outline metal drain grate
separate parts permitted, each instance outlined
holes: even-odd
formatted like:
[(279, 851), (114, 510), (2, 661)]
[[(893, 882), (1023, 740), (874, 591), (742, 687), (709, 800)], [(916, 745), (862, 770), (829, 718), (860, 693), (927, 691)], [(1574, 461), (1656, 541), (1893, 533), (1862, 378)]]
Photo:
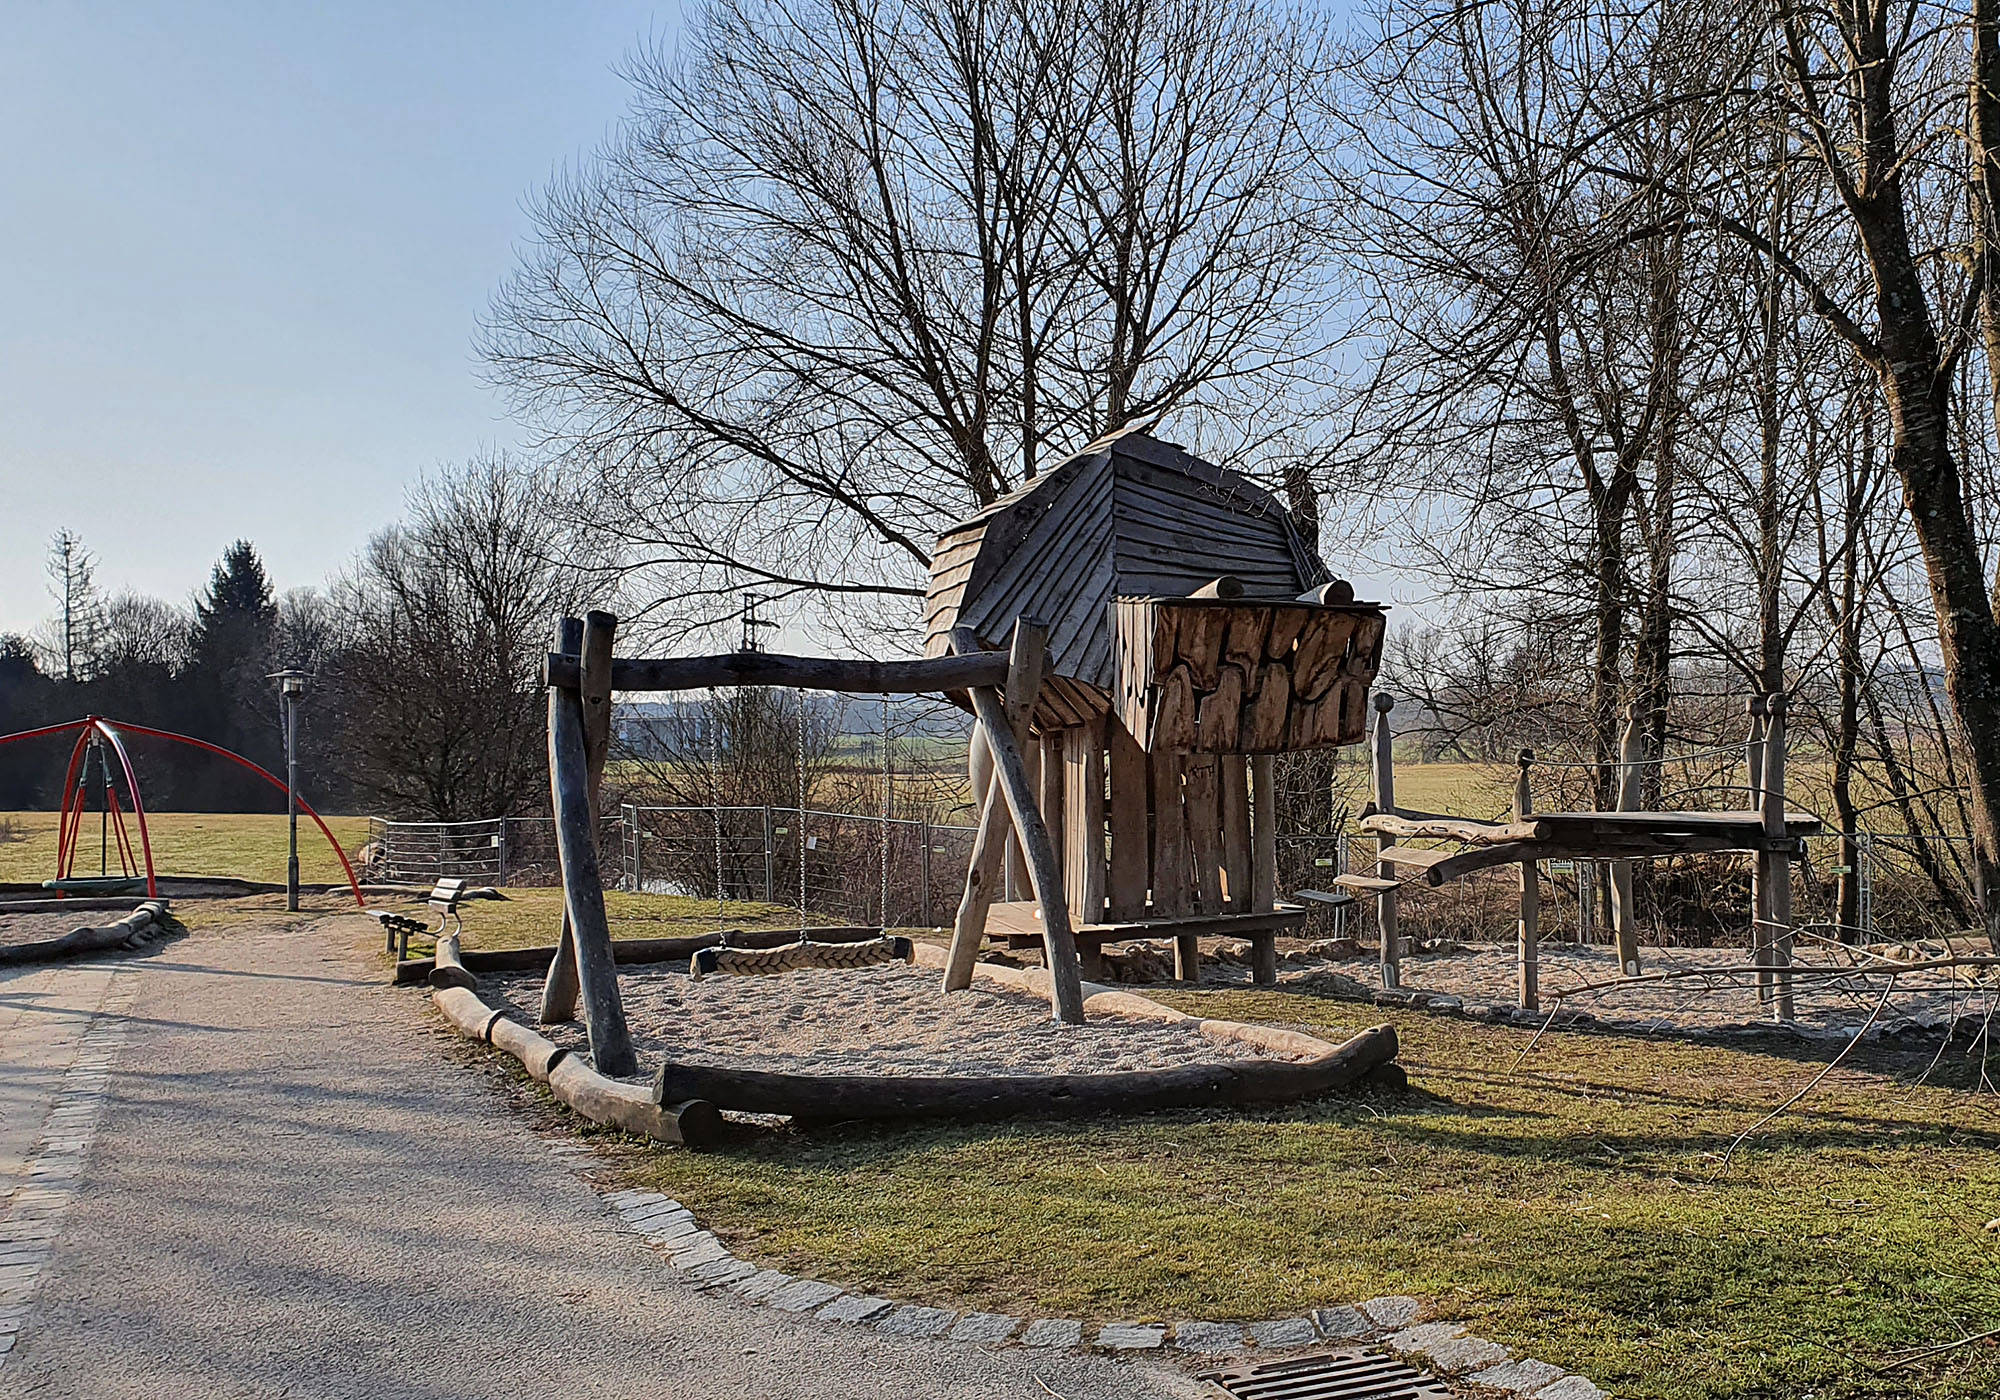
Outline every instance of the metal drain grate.
[(1433, 1377), (1391, 1357), (1356, 1349), (1274, 1361), (1205, 1373), (1199, 1379), (1212, 1383), (1235, 1400), (1452, 1400), (1452, 1392)]

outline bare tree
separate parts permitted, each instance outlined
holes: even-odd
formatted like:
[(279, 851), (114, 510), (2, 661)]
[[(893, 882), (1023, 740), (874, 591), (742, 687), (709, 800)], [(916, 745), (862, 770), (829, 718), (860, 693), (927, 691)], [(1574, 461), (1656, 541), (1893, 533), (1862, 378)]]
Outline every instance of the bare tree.
[(628, 63), (634, 105), (616, 139), (589, 164), (552, 184), (537, 203), (538, 244), (497, 299), (484, 343), (496, 377), (565, 454), (586, 516), (645, 573), (640, 602), (676, 622), (715, 622), (745, 585), (819, 599), (845, 619), (909, 624), (937, 529), (1107, 431), (1166, 411), (1240, 449), (1291, 423), (1301, 386), (1316, 374), (1333, 294), (1320, 230), (1331, 196), (1314, 171), (1327, 130), (1312, 34), (1286, 12), (1238, 0), (1061, 0), (1035, 5), (964, 0), (714, 0), (691, 28), (682, 61), (649, 49)]
[(58, 609), (50, 624), (46, 648), (61, 679), (71, 682), (87, 681), (98, 669), (104, 629), (104, 604), (95, 582), (96, 557), (85, 545), (80, 535), (66, 528), (52, 536), (48, 554), (49, 591)]
[(341, 748), (351, 781), (399, 814), (442, 820), (475, 819), (537, 810), (545, 804), (544, 705), (538, 670), (557, 618), (580, 609), (574, 541), (543, 507), (543, 475), (496, 456), (423, 481), (411, 494), (407, 522), (378, 535), (332, 595), (343, 645), (328, 666), (331, 693), (340, 707)]

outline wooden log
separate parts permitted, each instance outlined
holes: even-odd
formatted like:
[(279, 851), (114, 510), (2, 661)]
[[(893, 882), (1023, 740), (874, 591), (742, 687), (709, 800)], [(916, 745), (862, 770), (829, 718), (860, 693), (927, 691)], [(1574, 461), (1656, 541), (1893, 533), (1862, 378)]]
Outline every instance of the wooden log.
[(435, 988), (455, 987), (470, 990), (477, 989), (478, 979), (465, 965), (460, 956), (459, 939), (456, 934), (449, 934), (436, 941), (432, 970), (427, 977), (429, 985)]
[(1152, 908), (1156, 917), (1171, 917), (1192, 911), (1192, 881), (1187, 849), (1184, 806), (1181, 793), (1184, 762), (1182, 755), (1156, 751), (1151, 755), (1153, 832), (1152, 885)]
[(1220, 790), (1217, 756), (1209, 754), (1195, 754), (1186, 759), (1183, 795), (1189, 861), (1192, 869), (1193, 911), (1204, 915), (1220, 913), (1224, 905), (1222, 876)]
[(1211, 690), (1217, 681), (1223, 643), (1232, 610), (1219, 607), (1182, 609), (1176, 652), (1181, 664), (1189, 669), (1195, 691)]
[(1052, 730), (1039, 736), (1037, 773), (1040, 785), (1040, 804), (1044, 821), (1049, 829), (1052, 849), (1065, 872), (1065, 890), (1069, 891), (1067, 846), (1069, 842), (1069, 824), (1066, 811), (1068, 779), (1063, 730)]
[(1387, 835), (1401, 839), (1447, 839), (1481, 846), (1509, 842), (1543, 840), (1550, 835), (1550, 824), (1532, 819), (1517, 820), (1504, 823), (1487, 823), (1455, 818), (1421, 818), (1411, 815), (1368, 812), (1356, 823), (1363, 832)]
[(549, 691), (549, 765), (560, 863), (588, 1036), (595, 1064), (605, 1075), (620, 1076), (636, 1072), (637, 1064), (618, 989), (588, 796), (587, 761), (583, 742), (581, 705), (577, 692), (552, 686)]
[[(1519, 870), (1520, 913), (1517, 934), (1517, 995), (1522, 1010), (1538, 1010), (1539, 942), (1539, 892), (1538, 864), (1530, 859), (1521, 863)], [(1532, 750), (1523, 747), (1517, 755), (1518, 771), (1513, 810), (1514, 825), (1531, 827), (1532, 797), (1529, 775), (1534, 756)]]
[[(650, 692), (748, 686), (818, 689), (860, 694), (938, 694), (961, 691), (973, 685), (1003, 685), (1007, 675), (1007, 654), (978, 650), (939, 658), (875, 661), (796, 656), (770, 652), (738, 652), (690, 658), (615, 658), (611, 674), (612, 689), (622, 692)], [(557, 651), (545, 661), (545, 678), (548, 684), (573, 688), (581, 682), (578, 658)]]
[[(1393, 733), (1389, 716), (1394, 704), (1392, 696), (1378, 692), (1374, 697), (1376, 719), (1371, 749), (1371, 800), (1377, 811), (1392, 814), (1396, 811), (1393, 763)], [(1394, 989), (1400, 986), (1400, 939), (1398, 929), (1398, 890), (1392, 888), (1378, 892), (1376, 900), (1380, 947), (1380, 973), (1384, 988)], [(1383, 858), (1394, 847), (1391, 837), (1377, 836), (1376, 878), (1392, 880), (1396, 878), (1393, 864)]]
[[(1628, 858), (1611, 862), (1610, 887), (1614, 937), (1621, 969), (1626, 976), (1639, 976), (1641, 969), (1632, 863)], [(1619, 811), (1637, 811), (1640, 804), (1640, 770), (1641, 744), (1637, 705), (1626, 709), (1620, 742), (1620, 765), (1617, 789)]]
[(546, 1084), (555, 1065), (568, 1055), (569, 1051), (556, 1045), (532, 1029), (510, 1018), (504, 1017), (488, 1025), (487, 1040), (496, 1047), (514, 1056), (533, 1079)]
[(988, 916), (999, 889), (1008, 826), (1004, 799), (997, 783), (989, 777), (981, 804), (981, 814), (974, 841), (965, 887), (954, 921), (949, 960), (942, 980), (946, 992), (962, 990), (970, 986), (973, 967), (983, 943)]
[(723, 1122), (715, 1105), (689, 1096), (663, 1102), (655, 1098), (652, 1088), (611, 1078), (593, 1070), (576, 1056), (564, 1056), (553, 1065), (547, 1083), (551, 1094), (587, 1119), (661, 1142), (697, 1147), (713, 1145), (724, 1136)]
[(1190, 932), (1174, 934), (1174, 976), (1177, 981), (1193, 984), (1200, 982), (1198, 935)]
[[(997, 778), (1028, 859), (1030, 880), (1043, 915), (1045, 954), (1052, 981), (1052, 1002), (1056, 1018), (1066, 1023), (1081, 1023), (1083, 1018), (1080, 969), (1062, 879), (1007, 713), (1001, 689), (976, 685), (969, 695), (993, 756)], [(1046, 634), (1023, 619), (1015, 625), (1016, 666), (1031, 664), (1022, 651), (1046, 653)], [(962, 632), (954, 632), (955, 645)]]
[(1395, 1030), (1379, 1025), (1311, 1060), (1244, 1059), (1164, 1070), (1062, 1075), (986, 1076), (922, 1076), (789, 1074), (668, 1061), (661, 1068), (653, 1092), (659, 1098), (692, 1097), (735, 1111), (779, 1114), (807, 1122), (900, 1119), (990, 1121), (1025, 1113), (1039, 1116), (1151, 1112), (1294, 1101), (1348, 1088), (1396, 1056)]
[(1277, 883), (1276, 854), (1277, 801), (1274, 756), (1257, 755), (1250, 758), (1252, 856), (1249, 906), (1252, 911), (1263, 912), (1274, 909)]
[(1231, 575), (1223, 575), (1192, 591), (1188, 596), (1193, 598), (1230, 600), (1242, 598), (1245, 588), (1241, 580)]
[(1252, 853), (1250, 793), (1247, 771), (1248, 761), (1243, 756), (1225, 755), (1220, 760), (1218, 771), (1220, 788), (1222, 864), (1226, 889), (1226, 907), (1234, 912), (1248, 912), (1252, 907)]
[[(695, 952), (724, 944), (741, 948), (768, 948), (796, 942), (802, 931), (789, 929), (725, 930), (697, 935), (663, 938), (613, 939), (614, 962), (620, 967), (671, 961), (684, 962)], [(526, 971), (546, 966), (556, 950), (551, 944), (534, 947), (461, 951), (462, 963), (476, 974)], [(881, 936), (875, 926), (827, 926), (805, 929), (802, 936), (814, 942), (859, 942)], [(431, 958), (409, 960), (396, 966), (393, 980), (400, 985), (426, 982), (437, 963)]]
[(1106, 914), (1106, 811), (1103, 755), (1104, 718), (1090, 724), (1062, 730), (1063, 809), (1068, 829), (1064, 847), (1067, 891), (1073, 911), (1085, 923), (1101, 922)]
[(1355, 592), (1350, 581), (1339, 579), (1332, 579), (1297, 596), (1299, 601), (1322, 606), (1342, 606), (1354, 604)]
[[(579, 984), (569, 912), (566, 902), (560, 917), (556, 952), (549, 963), (545, 978), (539, 1018), (542, 1024), (569, 1023), (575, 1018)], [(564, 617), (555, 626), (556, 651), (566, 655), (579, 653), (590, 637), (583, 619)], [(596, 632), (596, 639), (603, 652), (602, 658), (594, 655), (588, 668), (579, 664), (578, 679), (580, 686), (586, 669), (592, 673), (607, 672), (611, 661), (609, 638), (600, 627)], [(593, 846), (597, 829), (596, 822), (597, 781), (593, 778), (590, 784)], [(589, 743), (586, 735), (586, 766), (588, 761)]]
[(1118, 713), (1106, 718), (1108, 781), (1109, 792), (1107, 818), (1110, 846), (1106, 883), (1110, 919), (1137, 919), (1145, 913), (1150, 865), (1148, 820), (1149, 814), (1150, 765), (1148, 755), (1123, 723)]
[(1253, 982), (1258, 985), (1275, 985), (1277, 978), (1277, 963), (1274, 933), (1260, 932), (1251, 935)]
[(1266, 638), (1271, 629), (1275, 608), (1243, 606), (1230, 611), (1223, 647), (1223, 660), (1246, 676), (1255, 672), (1262, 662)]

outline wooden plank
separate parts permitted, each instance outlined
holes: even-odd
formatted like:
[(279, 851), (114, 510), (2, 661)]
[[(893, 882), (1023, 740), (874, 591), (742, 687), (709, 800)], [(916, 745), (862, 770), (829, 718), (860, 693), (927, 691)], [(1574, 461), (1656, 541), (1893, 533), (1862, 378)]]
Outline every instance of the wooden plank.
[(1105, 725), (1109, 786), (1108, 815), (1110, 850), (1107, 877), (1108, 912), (1113, 919), (1133, 919), (1145, 913), (1150, 865), (1149, 810), (1150, 769), (1149, 758), (1115, 713), (1107, 717)]
[(1271, 911), (1275, 906), (1277, 876), (1276, 861), (1276, 822), (1277, 806), (1275, 759), (1268, 754), (1250, 757), (1252, 857), (1250, 889), (1250, 908), (1257, 913)]
[[(1007, 659), (1004, 653), (980, 651), (969, 655), (889, 661), (871, 661), (793, 656), (769, 652), (739, 652), (691, 658), (613, 658), (611, 687), (620, 692), (667, 691), (736, 686), (798, 687), (868, 694), (938, 693), (963, 690), (972, 685), (1004, 684)], [(551, 653), (544, 664), (547, 684), (573, 689), (580, 683), (580, 662), (576, 656)]]
[(1068, 895), (1078, 918), (1085, 923), (1101, 922), (1105, 916), (1106, 872), (1105, 839), (1106, 811), (1102, 736), (1105, 727), (1101, 721), (1093, 725), (1079, 726), (1063, 731), (1064, 807), (1068, 830), (1065, 847)]
[(1216, 686), (1198, 700), (1195, 747), (1206, 752), (1222, 752), (1235, 750), (1242, 721), (1242, 704), (1245, 685), (1245, 671), (1235, 664), (1225, 663), (1220, 667)]
[(1248, 912), (1252, 907), (1251, 818), (1247, 759), (1236, 755), (1225, 755), (1219, 761), (1222, 860), (1228, 907), (1232, 912)]
[(1259, 674), (1257, 694), (1244, 706), (1238, 749), (1247, 752), (1275, 752), (1287, 748), (1291, 685), (1291, 668), (1280, 663), (1267, 663)]
[(1553, 824), (1537, 819), (1492, 823), (1455, 818), (1422, 818), (1397, 814), (1370, 813), (1361, 817), (1357, 824), (1362, 831), (1373, 834), (1385, 834), (1402, 839), (1449, 839), (1475, 845), (1486, 845), (1509, 841), (1547, 840), (1554, 832)]
[(1221, 855), (1219, 763), (1216, 756), (1196, 754), (1185, 759), (1183, 798), (1194, 912), (1205, 915), (1221, 912), (1224, 906)]
[(1170, 917), (1192, 912), (1193, 892), (1182, 796), (1183, 760), (1180, 754), (1155, 751), (1151, 757), (1151, 785), (1153, 821), (1152, 906), (1157, 915)]
[(1039, 734), (1039, 758), (1040, 802), (1043, 818), (1050, 831), (1051, 848), (1059, 864), (1064, 866), (1066, 894), (1068, 890), (1066, 846), (1068, 841), (1068, 823), (1066, 815), (1067, 774), (1062, 730)]
[(1427, 869), (1452, 858), (1456, 853), (1448, 848), (1423, 848), (1396, 845), (1378, 848), (1378, 862), (1388, 862), (1404, 868), (1420, 870)]

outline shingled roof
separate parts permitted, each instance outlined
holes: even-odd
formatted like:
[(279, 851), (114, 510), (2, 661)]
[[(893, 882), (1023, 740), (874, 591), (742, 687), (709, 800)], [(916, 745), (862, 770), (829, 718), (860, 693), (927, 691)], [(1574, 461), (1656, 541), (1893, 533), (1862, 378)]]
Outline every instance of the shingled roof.
[(927, 609), (927, 655), (945, 655), (951, 629), (969, 626), (988, 648), (1006, 646), (1016, 617), (1036, 618), (1050, 629), (1049, 683), (1038, 724), (1080, 723), (1107, 708), (1114, 677), (1110, 602), (1121, 596), (1181, 596), (1225, 573), (1243, 581), (1246, 597), (1290, 598), (1329, 579), (1329, 571), (1274, 497), (1243, 476), (1202, 461), (1174, 445), (1134, 430), (1097, 443), (941, 534), (933, 558)]

